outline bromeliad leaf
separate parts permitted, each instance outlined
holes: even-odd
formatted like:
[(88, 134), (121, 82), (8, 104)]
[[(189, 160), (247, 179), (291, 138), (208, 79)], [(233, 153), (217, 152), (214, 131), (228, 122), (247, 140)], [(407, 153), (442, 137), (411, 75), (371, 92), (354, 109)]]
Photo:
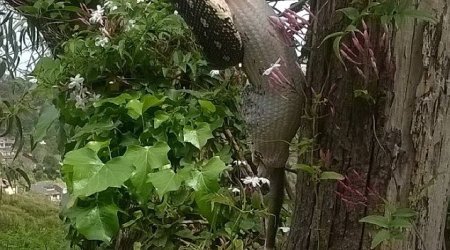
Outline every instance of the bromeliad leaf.
[(391, 239), (391, 235), (389, 231), (382, 229), (384, 230), (380, 230), (374, 237), (371, 243), (371, 249), (373, 249), (377, 247), (378, 245), (387, 240)]
[(98, 157), (96, 152), (89, 148), (82, 148), (77, 150), (71, 151), (66, 154), (63, 164), (71, 166), (71, 172), (73, 191), (73, 195), (77, 197), (82, 196), (88, 196), (101, 191), (105, 190), (109, 187), (117, 187), (123, 184), (128, 179), (129, 179), (134, 169), (132, 163), (123, 157), (118, 157), (114, 158), (105, 164)]
[(182, 180), (172, 169), (164, 169), (164, 170), (153, 173), (148, 174), (148, 182), (150, 183), (155, 187), (156, 191), (161, 198), (167, 193), (171, 191), (176, 191), (180, 188)]
[(201, 149), (207, 142), (207, 140), (213, 138), (212, 132), (209, 124), (204, 122), (200, 122), (199, 124), (198, 122), (196, 129), (193, 128), (189, 126), (184, 127), (183, 131), (184, 137), (184, 141), (190, 143), (199, 149)]
[(388, 218), (383, 216), (375, 215), (369, 215), (371, 216), (367, 216), (359, 220), (359, 222), (367, 223), (379, 226), (385, 228), (389, 228), (389, 222), (390, 222)]

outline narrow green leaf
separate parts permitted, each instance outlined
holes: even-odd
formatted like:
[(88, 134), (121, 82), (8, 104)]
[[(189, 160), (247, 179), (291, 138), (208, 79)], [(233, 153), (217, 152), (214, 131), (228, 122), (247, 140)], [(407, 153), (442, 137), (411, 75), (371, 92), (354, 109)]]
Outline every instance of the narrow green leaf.
[(390, 223), (389, 219), (383, 216), (375, 215), (369, 215), (371, 216), (367, 216), (359, 220), (359, 222), (371, 224), (379, 226), (385, 228), (389, 228), (389, 223)]
[(382, 229), (384, 230), (380, 230), (374, 237), (371, 243), (371, 249), (373, 249), (377, 247), (380, 244), (385, 241), (389, 240), (391, 237), (390, 231)]
[(318, 171), (317, 169), (312, 166), (304, 164), (295, 164), (297, 165), (293, 166), (293, 169), (297, 169), (305, 172), (312, 175), (316, 174)]
[(32, 149), (34, 149), (38, 142), (42, 141), (46, 135), (48, 130), (59, 116), (59, 113), (55, 106), (47, 103), (42, 108), (36, 125), (33, 132), (32, 139), (33, 137), (33, 142)]
[(321, 173), (319, 177), (322, 180), (341, 180), (345, 179), (344, 176), (338, 173), (330, 171), (325, 171)]
[(416, 211), (410, 208), (398, 208), (400, 209), (396, 209), (392, 216), (397, 217), (401, 217), (408, 218), (416, 216)]
[(348, 18), (353, 21), (356, 21), (359, 17), (360, 19), (361, 15), (358, 9), (352, 7), (348, 7), (346, 8), (338, 9), (337, 11), (341, 12)]

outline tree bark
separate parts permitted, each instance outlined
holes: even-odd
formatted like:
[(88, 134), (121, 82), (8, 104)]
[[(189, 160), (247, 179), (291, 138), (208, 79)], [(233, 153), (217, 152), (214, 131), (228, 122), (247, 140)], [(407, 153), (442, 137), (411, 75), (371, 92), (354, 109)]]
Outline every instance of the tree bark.
[[(313, 131), (323, 152), (330, 151), (332, 158), (330, 170), (346, 175), (345, 186), (330, 182), (313, 183), (308, 175), (299, 173), (298, 177), (296, 202), (287, 249), (370, 249), (370, 244), (375, 232), (372, 226), (358, 222), (363, 216), (376, 214), (383, 215), (383, 198), (397, 207), (409, 207), (417, 212), (413, 228), (406, 235), (405, 239), (383, 244), (381, 249), (428, 250), (439, 250), (444, 248), (444, 234), (450, 182), (450, 116), (449, 103), (450, 37), (449, 0), (433, 0), (415, 1), (415, 6), (433, 14), (438, 20), (434, 25), (408, 18), (399, 27), (388, 32), (373, 20), (368, 20), (371, 45), (375, 55), (378, 72), (378, 77), (372, 72), (362, 77), (344, 57), (347, 71), (337, 59), (332, 47), (332, 39), (319, 46), (325, 36), (345, 28), (343, 24), (344, 17), (335, 10), (346, 7), (353, 1), (315, 0), (311, 2), (311, 10), (316, 16), (309, 41), (311, 52), (308, 63), (307, 79), (314, 90), (323, 94), (328, 99), (328, 105), (322, 106), (321, 113), (325, 118), (319, 120)], [(354, 96), (357, 89), (365, 89), (376, 101), (372, 104)], [(348, 44), (348, 36), (341, 41)], [(383, 36), (389, 40), (383, 43)]]

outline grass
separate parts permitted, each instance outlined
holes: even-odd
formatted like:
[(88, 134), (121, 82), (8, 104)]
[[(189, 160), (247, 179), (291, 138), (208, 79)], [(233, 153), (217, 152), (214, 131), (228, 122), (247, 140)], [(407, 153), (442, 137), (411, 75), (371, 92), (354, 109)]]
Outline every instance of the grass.
[(43, 198), (27, 195), (13, 195), (11, 196), (3, 194), (0, 204), (0, 249), (4, 250), (11, 249), (33, 249), (59, 250), (68, 249), (68, 243), (65, 239), (66, 234), (63, 223), (58, 217), (59, 209), (57, 205)]

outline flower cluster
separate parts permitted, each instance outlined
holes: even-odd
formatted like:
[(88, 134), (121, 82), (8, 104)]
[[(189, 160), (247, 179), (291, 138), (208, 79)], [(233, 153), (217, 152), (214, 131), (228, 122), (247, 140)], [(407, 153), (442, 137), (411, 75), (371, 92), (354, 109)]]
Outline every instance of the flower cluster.
[(253, 186), (254, 187), (259, 187), (264, 184), (270, 185), (270, 181), (268, 179), (261, 177), (253, 176), (247, 176), (246, 178), (242, 179), (240, 180), (242, 180), (244, 184)]
[(76, 101), (75, 102), (76, 109), (77, 108), (84, 109), (86, 106), (87, 102), (91, 101), (95, 101), (99, 99), (101, 95), (97, 95), (90, 92), (88, 90), (84, 85), (84, 81), (85, 79), (78, 74), (74, 77), (70, 77), (70, 81), (68, 85), (67, 86), (69, 90), (71, 90), (70, 96), (70, 100)]
[[(279, 15), (281, 16), (270, 16), (269, 21), (272, 25), (278, 32), (280, 34), (271, 34), (277, 37), (281, 36), (282, 41), (288, 46), (295, 46), (294, 39), (296, 36), (301, 38), (305, 36), (305, 32), (310, 24), (308, 20), (297, 13), (289, 9), (287, 9)], [(312, 15), (309, 11), (309, 15), (312, 16)]]

